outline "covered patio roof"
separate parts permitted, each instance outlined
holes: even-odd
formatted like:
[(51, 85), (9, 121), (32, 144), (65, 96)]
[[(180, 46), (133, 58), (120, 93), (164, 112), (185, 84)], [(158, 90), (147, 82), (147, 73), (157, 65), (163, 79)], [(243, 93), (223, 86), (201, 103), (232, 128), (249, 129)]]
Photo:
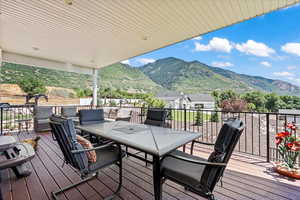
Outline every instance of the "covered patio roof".
[(53, 1), (43, 0), (2, 0), (0, 16), (0, 49), (2, 49), (2, 61), (7, 62), (52, 68), (61, 70), (91, 74), (96, 69), (133, 57), (203, 34), (282, 8), (298, 3), (300, 0), (194, 0), (153, 0), (149, 1), (125, 0), (100, 1), (94, 0), (85, 1), (77, 0), (57, 0)]

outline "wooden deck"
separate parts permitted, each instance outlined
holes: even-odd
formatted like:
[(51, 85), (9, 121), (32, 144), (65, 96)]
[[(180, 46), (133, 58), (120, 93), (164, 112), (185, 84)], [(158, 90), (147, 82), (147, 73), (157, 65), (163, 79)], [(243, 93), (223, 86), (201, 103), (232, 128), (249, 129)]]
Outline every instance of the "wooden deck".
[[(56, 143), (52, 139), (50, 134), (43, 134), (42, 136), (37, 154), (30, 164), (33, 172), (28, 178), (17, 179), (10, 169), (2, 171), (2, 182), (1, 184), (4, 200), (46, 200), (51, 199), (50, 192), (60, 187), (65, 186), (80, 179), (75, 170), (66, 165), (62, 167), (63, 161), (63, 157)], [(258, 160), (251, 159), (243, 156), (233, 156), (223, 178), (223, 187), (218, 184), (215, 191), (215, 196), (219, 199), (234, 199), (238, 200), (245, 199), (255, 199), (260, 200), (269, 199), (273, 200), (278, 199), (300, 199), (300, 181), (295, 181), (284, 178), (277, 175), (269, 169), (271, 165)], [(131, 157), (124, 159), (124, 168), (123, 186), (120, 195), (117, 199), (130, 200), (153, 200), (152, 172), (151, 167), (145, 168), (144, 163)], [(96, 179), (64, 193), (60, 197), (62, 200), (101, 199), (111, 194), (113, 190), (117, 187), (118, 175), (118, 171), (116, 167), (109, 167), (102, 171), (101, 175)], [(187, 200), (204, 199), (185, 190), (181, 187), (171, 182), (167, 182), (164, 186), (163, 200)], [(208, 150), (201, 147), (196, 147), (196, 154), (203, 156), (207, 156)], [(34, 134), (30, 135), (23, 134), (20, 138), (27, 137), (34, 137)]]

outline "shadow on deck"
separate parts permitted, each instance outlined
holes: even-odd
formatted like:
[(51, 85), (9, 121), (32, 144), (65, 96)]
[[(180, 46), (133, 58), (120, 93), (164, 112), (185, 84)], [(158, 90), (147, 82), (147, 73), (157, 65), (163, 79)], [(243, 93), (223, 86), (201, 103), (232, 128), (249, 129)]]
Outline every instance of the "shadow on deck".
[[(37, 154), (30, 164), (33, 172), (28, 178), (17, 179), (10, 169), (2, 171), (2, 182), (1, 184), (4, 200), (44, 200), (51, 199), (51, 192), (59, 188), (67, 185), (80, 179), (76, 171), (67, 165), (62, 168), (63, 162), (63, 156), (57, 144), (52, 139), (51, 134), (42, 134), (39, 147)], [(255, 199), (259, 200), (266, 199), (300, 199), (300, 181), (294, 181), (279, 176), (271, 170), (271, 165), (262, 161), (240, 156), (233, 156), (223, 178), (223, 187), (218, 184), (215, 191), (215, 196), (219, 199)], [(124, 165), (123, 188), (118, 199), (129, 200), (148, 200), (153, 199), (152, 172), (150, 167), (146, 168), (144, 163), (136, 159), (128, 157), (124, 159)], [(93, 199), (101, 199), (111, 194), (117, 186), (118, 176), (118, 171), (117, 167), (110, 167), (103, 170), (99, 177), (87, 183), (81, 185), (60, 195), (60, 199), (70, 200)], [(180, 186), (172, 182), (168, 182), (164, 185), (163, 192), (163, 199), (174, 200), (187, 200), (204, 199), (185, 190)], [(204, 156), (208, 156), (208, 150), (199, 146), (195, 149), (194, 154)], [(19, 138), (28, 137), (33, 137), (34, 134), (28, 135), (24, 134)]]

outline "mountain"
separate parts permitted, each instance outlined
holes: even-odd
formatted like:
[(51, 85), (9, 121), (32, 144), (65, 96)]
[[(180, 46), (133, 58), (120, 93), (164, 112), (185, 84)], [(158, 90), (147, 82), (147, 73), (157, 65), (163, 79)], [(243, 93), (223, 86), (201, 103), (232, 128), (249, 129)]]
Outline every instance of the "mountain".
[[(119, 63), (105, 67), (99, 70), (100, 87), (104, 88), (108, 87), (116, 89), (126, 90), (132, 92), (150, 92), (155, 93), (159, 91), (165, 91), (169, 90), (187, 93), (209, 93), (216, 89), (232, 89), (238, 92), (245, 92), (253, 90), (259, 90), (267, 92), (274, 92), (278, 94), (300, 95), (300, 87), (294, 85), (283, 81), (269, 79), (257, 76), (252, 76), (236, 73), (229, 70), (209, 66), (197, 61), (188, 62), (175, 58), (171, 57), (158, 60), (156, 62), (148, 64), (138, 68)], [(0, 83), (17, 83), (19, 79), (29, 76), (37, 76), (44, 81), (46, 86), (62, 87), (67, 88), (86, 88), (92, 86), (92, 80), (91, 76), (82, 74), (53, 70), (42, 68), (7, 63), (2, 67), (0, 67)]]
[(300, 87), (294, 85), (284, 81), (268, 79), (263, 77), (240, 74), (225, 69), (209, 66), (198, 61), (187, 62), (173, 57), (161, 59), (153, 63), (148, 64), (141, 67), (140, 70), (151, 79), (158, 84), (169, 90), (180, 91), (187, 93), (208, 93), (216, 89), (232, 89), (238, 92), (246, 92), (252, 90), (259, 90), (267, 92), (274, 92), (279, 94), (300, 95)]
[[(19, 79), (29, 76), (36, 76), (43, 80), (46, 86), (51, 86), (69, 88), (86, 88), (92, 86), (92, 78), (88, 75), (68, 72), (28, 66), (7, 63), (2, 67), (0, 69), (0, 83), (17, 83)], [(114, 89), (120, 89), (135, 92), (155, 92), (162, 89), (162, 87), (154, 82), (138, 69), (125, 64), (117, 63), (119, 64), (114, 64), (101, 69), (99, 71), (100, 87), (110, 87)]]

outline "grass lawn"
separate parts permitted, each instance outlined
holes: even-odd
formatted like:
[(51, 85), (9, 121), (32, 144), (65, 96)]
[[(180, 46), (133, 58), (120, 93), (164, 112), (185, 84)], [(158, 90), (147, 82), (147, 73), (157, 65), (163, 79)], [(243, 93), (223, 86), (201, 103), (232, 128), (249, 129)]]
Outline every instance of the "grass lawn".
[[(184, 120), (184, 111), (182, 110), (172, 110), (172, 120), (180, 121), (183, 122)], [(187, 111), (186, 114), (186, 121), (189, 122), (195, 122), (196, 120), (197, 112), (195, 111)], [(204, 111), (203, 115), (203, 119), (206, 121), (210, 120), (210, 118), (211, 114), (209, 113), (205, 113)]]

